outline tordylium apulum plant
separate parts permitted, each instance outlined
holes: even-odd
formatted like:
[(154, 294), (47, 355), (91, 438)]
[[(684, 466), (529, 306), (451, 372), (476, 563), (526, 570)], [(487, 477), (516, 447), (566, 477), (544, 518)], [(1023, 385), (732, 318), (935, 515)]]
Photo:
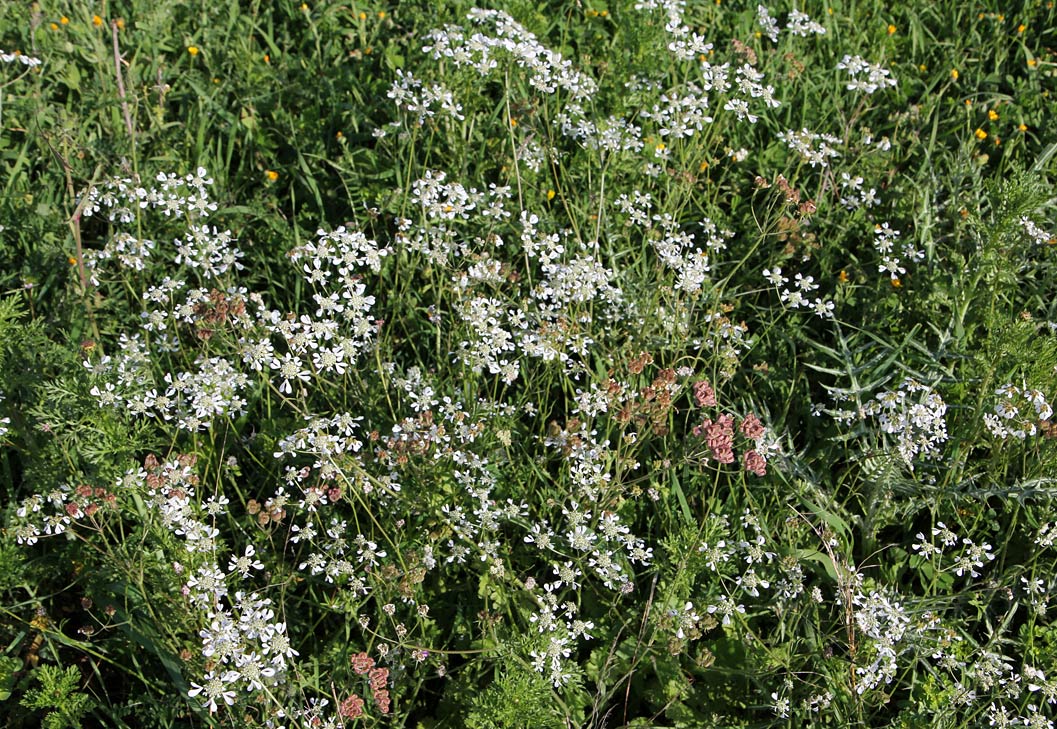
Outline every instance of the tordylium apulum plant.
[(1054, 275), (1052, 4), (1028, 4), (1006, 15), (949, 4), (950, 13), (854, 6), (775, 7), (665, 0), (483, 8), (309, 4), (221, 8), (166, 0), (112, 17), (49, 3), (0, 11), (0, 45), (33, 49), (0, 53), (0, 164), (9, 172), (0, 239), (19, 256), (0, 304), (0, 433), (5, 484), (0, 547), (0, 708), (15, 726), (506, 727), (911, 726), (1054, 727), (1057, 644), (1048, 598), (1055, 587), (1057, 334)]

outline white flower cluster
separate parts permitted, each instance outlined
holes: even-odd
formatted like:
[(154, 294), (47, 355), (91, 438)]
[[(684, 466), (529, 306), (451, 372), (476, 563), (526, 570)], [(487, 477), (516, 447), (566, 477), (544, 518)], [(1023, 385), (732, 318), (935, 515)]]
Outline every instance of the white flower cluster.
[(473, 68), (484, 77), (500, 71), (500, 60), (504, 62), (503, 70), (507, 70), (507, 61), (515, 68), (526, 70), (529, 85), (544, 94), (553, 94), (559, 89), (566, 91), (575, 99), (590, 98), (598, 89), (594, 80), (577, 71), (571, 62), (541, 44), (536, 37), (505, 12), (475, 8), (467, 16), (475, 26), (494, 26), (494, 36), (479, 31), (468, 36), (462, 28), (450, 25), (429, 33), (423, 51), (431, 54), (434, 59), (446, 58), (457, 66)]
[(798, 153), (804, 162), (808, 163), (812, 167), (820, 166), (826, 168), (830, 159), (838, 158), (840, 154), (833, 146), (841, 144), (840, 140), (832, 135), (813, 133), (804, 128), (798, 132), (790, 130), (777, 134), (778, 138), (784, 142), (788, 148)]
[[(216, 417), (234, 417), (243, 413), (247, 402), (240, 394), (248, 385), (248, 378), (222, 357), (200, 357), (195, 361), (196, 370), (164, 374), (161, 385), (157, 383), (151, 370), (151, 356), (139, 335), (130, 338), (122, 336), (120, 352), (115, 357), (104, 356), (97, 362), (84, 361), (84, 365), (99, 381), (90, 391), (101, 407), (111, 407), (124, 410), (133, 416), (147, 416), (166, 421), (174, 421), (180, 429), (195, 432), (208, 429)], [(145, 326), (159, 328), (163, 325), (157, 322)]]
[(1028, 216), (1022, 216), (1019, 221), (1023, 230), (1032, 241), (1037, 245), (1057, 243), (1057, 236), (1047, 232)]
[(841, 172), (841, 193), (840, 204), (849, 210), (855, 210), (861, 208), (870, 208), (880, 206), (882, 202), (875, 188), (864, 189), (864, 178), (858, 175), (853, 176), (846, 172)]
[[(984, 567), (986, 563), (994, 560), (993, 547), (985, 542), (978, 544), (965, 536), (959, 539), (963, 548), (954, 558), (953, 566), (943, 568), (948, 569), (960, 577), (967, 573), (974, 579), (980, 577), (978, 570)], [(959, 538), (944, 522), (938, 521), (931, 533), (933, 538), (938, 538), (939, 544), (934, 544), (920, 532), (915, 536), (919, 541), (912, 546), (913, 550), (929, 561), (942, 557), (948, 549), (957, 546)]]
[(643, 149), (642, 132), (641, 128), (618, 117), (611, 116), (600, 122), (590, 121), (580, 104), (569, 104), (555, 117), (555, 123), (560, 129), (563, 135), (581, 142), (586, 148), (611, 153), (629, 152), (636, 153)]
[(43, 63), (41, 59), (23, 54), (20, 50), (9, 53), (0, 48), (0, 62), (7, 64), (18, 63), (29, 68), (40, 66)]
[(859, 695), (875, 688), (883, 683), (888, 684), (892, 682), (898, 670), (897, 657), (927, 642), (933, 642), (928, 632), (940, 629), (939, 619), (934, 615), (927, 613), (913, 620), (896, 595), (890, 595), (873, 589), (869, 594), (858, 591), (852, 597), (855, 623), (860, 635), (870, 639), (870, 644), (875, 652), (872, 664), (855, 669), (860, 679), (855, 686)]
[(660, 229), (662, 237), (650, 239), (651, 244), (666, 267), (672, 269), (677, 275), (674, 288), (692, 294), (700, 292), (711, 271), (709, 253), (717, 253), (726, 248), (726, 241), (734, 235), (733, 230), (720, 230), (714, 222), (707, 218), (701, 222), (704, 250), (699, 246), (693, 232), (683, 230), (671, 215), (653, 215), (653, 220)]
[(892, 281), (896, 281), (907, 272), (902, 263), (904, 258), (912, 262), (919, 262), (924, 260), (925, 254), (923, 250), (916, 249), (912, 242), (903, 242), (900, 251), (900, 257), (896, 257), (896, 245), (902, 233), (898, 230), (890, 227), (887, 221), (874, 226), (874, 246), (882, 259), (877, 270), (881, 273), (888, 273)]
[(477, 239), (469, 240), (454, 227), (478, 215), (488, 221), (502, 220), (512, 216), (505, 206), (512, 197), (511, 187), (492, 183), (484, 193), (472, 187), (468, 189), (458, 182), (447, 182), (447, 174), (442, 171), (427, 170), (423, 177), (412, 183), (411, 199), (422, 215), (418, 222), (408, 218), (398, 219), (397, 243), (426, 256), (430, 262), (436, 265), (448, 264), (453, 256), (466, 257), (477, 247), (502, 246), (502, 238), (493, 234), (486, 240)]
[[(239, 591), (233, 596), (231, 609), (221, 605), (206, 612), (208, 627), (199, 632), (202, 642), (202, 655), (215, 664), (203, 677), (200, 683), (191, 681), (188, 696), (199, 697), (205, 707), (212, 713), (216, 712), (220, 704), (234, 705), (240, 690), (250, 694), (259, 692), (263, 695), (284, 681), (289, 660), (300, 654), (291, 647), (284, 620), (277, 619), (270, 599), (253, 592), (249, 594)], [(210, 575), (207, 580), (217, 580), (217, 575)]]
[[(195, 173), (183, 176), (159, 173), (152, 184), (144, 185), (130, 178), (116, 178), (89, 189), (81, 201), (85, 218), (101, 214), (111, 223), (130, 225), (136, 222), (139, 211), (153, 210), (161, 212), (167, 218), (187, 218), (188, 232), (185, 238), (173, 242), (179, 253), (174, 258), (175, 263), (199, 270), (206, 278), (216, 277), (232, 268), (240, 269), (241, 251), (232, 247), (231, 232), (194, 224), (217, 210), (217, 204), (210, 198), (208, 189), (213, 183), (206, 170), (200, 167)], [(153, 240), (137, 238), (127, 231), (117, 230), (101, 250), (85, 249), (84, 262), (91, 275), (93, 285), (99, 286), (97, 269), (103, 260), (116, 259), (123, 267), (139, 271), (144, 270), (147, 260), (158, 245)]]
[(1053, 410), (1043, 392), (1037, 389), (1017, 386), (1008, 383), (996, 389), (995, 394), (998, 398), (992, 413), (988, 413), (983, 416), (984, 423), (994, 437), (1001, 440), (1012, 438), (1024, 440), (1037, 434), (1039, 421), (1049, 421), (1053, 415)]
[(656, 124), (658, 133), (661, 137), (688, 138), (703, 130), (704, 126), (713, 122), (713, 117), (708, 114), (709, 100), (705, 91), (691, 82), (686, 87), (686, 92), (681, 94), (677, 90), (660, 95), (660, 103), (654, 104), (651, 110), (643, 110), (639, 113), (643, 118), (650, 119)]
[[(790, 12), (787, 19), (786, 32), (794, 36), (805, 37), (809, 35), (822, 35), (826, 34), (826, 29), (816, 21), (812, 21), (808, 15), (794, 8)], [(761, 29), (762, 34), (770, 39), (772, 43), (777, 43), (780, 30), (777, 20), (771, 14), (769, 8), (758, 4), (757, 11), (757, 23)]]
[(456, 120), (465, 120), (461, 105), (455, 101), (452, 93), (437, 83), (427, 85), (415, 77), (410, 71), (406, 72), (397, 68), (397, 77), (392, 84), (387, 94), (388, 98), (393, 99), (399, 108), (415, 116), (417, 125), (422, 126), (427, 119), (434, 118), (440, 113)]
[(908, 378), (897, 389), (884, 391), (863, 407), (862, 415), (876, 417), (883, 432), (896, 436), (898, 453), (908, 468), (913, 472), (916, 459), (937, 459), (940, 454), (940, 445), (947, 440), (945, 417), (947, 407), (940, 395), (928, 387)]
[(845, 55), (837, 65), (837, 69), (847, 71), (851, 78), (845, 87), (851, 91), (861, 91), (867, 94), (872, 94), (878, 90), (890, 87), (894, 87), (898, 84), (895, 79), (891, 77), (890, 71), (878, 65), (868, 63), (860, 56)]
[(786, 306), (793, 309), (800, 308), (813, 311), (820, 319), (834, 319), (835, 304), (834, 300), (815, 297), (812, 301), (811, 294), (820, 289), (813, 276), (804, 276), (800, 272), (794, 276), (794, 286), (790, 288), (785, 286), (789, 282), (789, 278), (784, 275), (780, 266), (772, 269), (765, 269), (762, 274), (766, 280), (779, 291), (782, 303)]

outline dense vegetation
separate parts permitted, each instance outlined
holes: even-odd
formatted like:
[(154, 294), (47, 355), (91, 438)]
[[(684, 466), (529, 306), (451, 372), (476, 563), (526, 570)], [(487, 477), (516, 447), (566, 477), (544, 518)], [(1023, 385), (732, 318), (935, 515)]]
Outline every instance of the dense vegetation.
[(459, 0), (376, 5), (220, 0), (0, 4), (0, 713), (10, 726), (453, 727), (1052, 726), (1057, 702), (1057, 634), (1050, 607), (1057, 543), (1057, 295), (1054, 180), (1057, 15), (1051, 3), (845, 1), (804, 6), (689, 0), (503, 2), (485, 10)]

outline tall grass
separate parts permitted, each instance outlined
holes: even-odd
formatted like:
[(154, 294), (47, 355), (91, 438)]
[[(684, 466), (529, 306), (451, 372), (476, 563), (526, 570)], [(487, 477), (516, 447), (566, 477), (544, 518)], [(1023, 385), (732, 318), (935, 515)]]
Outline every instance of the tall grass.
[(888, 6), (870, 1), (803, 7), (707, 2), (431, 4), (129, 2), (0, 7), (0, 280), (0, 488), (0, 702), (11, 726), (407, 726), (411, 727), (1052, 726), (1057, 693), (1049, 590), (1054, 589), (1057, 339), (1054, 278), (1053, 4)]

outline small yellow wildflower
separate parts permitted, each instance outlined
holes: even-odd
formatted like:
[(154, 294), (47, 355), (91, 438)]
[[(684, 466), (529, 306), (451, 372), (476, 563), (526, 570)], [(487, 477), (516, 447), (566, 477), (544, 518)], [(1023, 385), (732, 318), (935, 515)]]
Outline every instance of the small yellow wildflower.
[(361, 11), (358, 15), (358, 19), (362, 21), (367, 19), (367, 15), (366, 13)]
[(305, 12), (309, 12), (309, 7), (307, 3), (302, 3), (300, 7), (301, 11)]
[(994, 145), (997, 146), (1001, 146), (1001, 140), (998, 136), (994, 136)]
[(994, 109), (988, 111), (988, 117), (990, 121), (995, 121), (999, 119), (999, 115)]
[(192, 57), (197, 56), (199, 52), (199, 47), (192, 45), (187, 47), (187, 51)]
[(1019, 34), (1023, 34), (1027, 27), (1026, 25), (1022, 23), (1022, 24), (1018, 25), (1017, 29), (1017, 33)]
[(49, 28), (53, 31), (57, 31), (59, 28), (58, 24), (57, 24), (53, 22), (49, 24)]
[(335, 136), (338, 141), (339, 141), (343, 140), (344, 136), (342, 131), (338, 130), (340, 131), (337, 131)]
[(77, 260), (75, 257), (71, 256), (69, 257), (68, 258), (68, 264), (72, 266), (77, 264)]
[(66, 16), (62, 16), (59, 21), (61, 25), (68, 25), (70, 21), (68, 17)]
[[(602, 18), (608, 17), (608, 12), (607, 10), (603, 10), (599, 13)], [(717, 5), (719, 4), (717, 1)]]
[(662, 141), (655, 146), (655, 151), (658, 152), (663, 152), (666, 148), (666, 146)]
[(1037, 65), (1037, 60), (1033, 58), (1028, 58), (1027, 63), (1028, 67), (1033, 68)]
[(957, 81), (959, 77), (959, 73), (957, 69), (953, 69), (950, 71), (950, 75), (952, 79), (952, 80)]
[(703, 172), (709, 168), (709, 164), (708, 161), (702, 161), (699, 166), (699, 172)]
[(887, 31), (889, 35), (894, 35), (897, 31), (897, 27), (893, 24), (889, 24), (887, 27)]
[(267, 64), (270, 64), (270, 55), (266, 53), (263, 57), (263, 62)]
[(599, 13), (597, 10), (589, 9), (586, 12), (587, 17), (592, 18), (598, 17)]
[(100, 27), (103, 23), (103, 19), (98, 15), (93, 15), (92, 24), (96, 27)]
[(509, 123), (512, 129), (518, 126), (518, 123), (516, 119), (512, 118), (510, 118)]
[(378, 11), (377, 15), (379, 19), (385, 19), (387, 15), (388, 14), (384, 11)]
[(902, 281), (897, 277), (892, 277), (891, 280), (891, 286), (894, 288), (898, 288), (902, 287)]
[(982, 140), (986, 139), (988, 135), (986, 131), (981, 128), (977, 128), (974, 134), (978, 140)]
[(273, 182), (277, 181), (279, 177), (279, 173), (273, 170), (265, 170), (265, 175), (269, 182)]
[(125, 27), (125, 21), (121, 18), (120, 18), (115, 21), (115, 24), (118, 29), (119, 30), (123, 30)]
[(849, 276), (846, 270), (842, 269), (839, 273), (838, 278), (839, 282), (843, 284), (849, 282)]
[(555, 190), (549, 188), (546, 192), (546, 197), (548, 201), (549, 201), (553, 200), (556, 195), (556, 194)]
[(1023, 133), (1027, 131), (1028, 127), (1024, 123), (1020, 123), (1018, 126), (1018, 130)]
[(925, 64), (920, 64), (918, 68), (921, 73), (923, 73), (927, 72), (927, 65)]

